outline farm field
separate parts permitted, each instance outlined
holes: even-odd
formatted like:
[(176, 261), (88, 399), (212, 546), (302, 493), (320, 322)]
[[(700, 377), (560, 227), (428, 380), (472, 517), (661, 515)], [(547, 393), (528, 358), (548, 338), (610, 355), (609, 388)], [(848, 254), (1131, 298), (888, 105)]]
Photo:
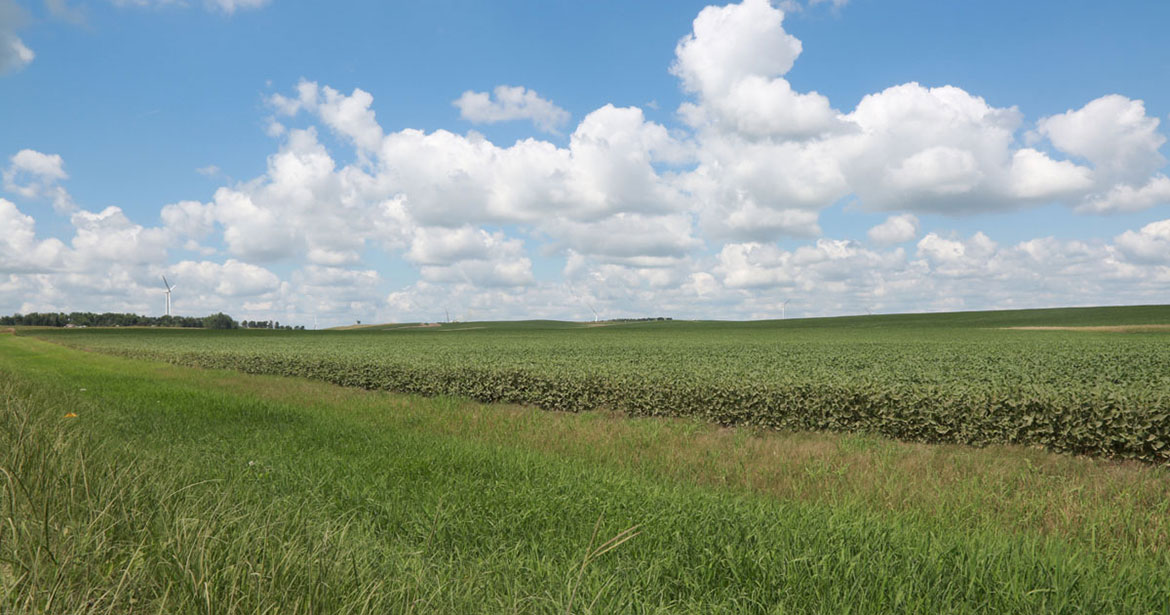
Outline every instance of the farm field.
[(748, 322), (514, 323), (460, 323), (437, 326), (393, 325), (345, 330), (296, 332), (148, 330), (139, 329), (37, 330), (28, 333), (68, 345), (131, 357), (157, 359), (184, 365), (313, 378), (341, 385), (427, 395), (460, 395), (484, 402), (515, 403), (566, 411), (605, 409), (632, 416), (693, 417), (724, 425), (758, 426), (786, 430), (859, 432), (924, 443), (1037, 445), (1052, 451), (1160, 463), (1170, 460), (1170, 306), (1009, 311)]
[(696, 419), (631, 419), (614, 412), (550, 413), (529, 407), (481, 404), (449, 395), (430, 398), (341, 387), (304, 378), (207, 370), (84, 352), (24, 336), (1, 335), (0, 348), (0, 611), (18, 613), (386, 613), (616, 613), (718, 612), (729, 613), (1160, 613), (1170, 604), (1170, 478), (1162, 466), (1045, 453), (1035, 448), (912, 444), (873, 436), (727, 429)]

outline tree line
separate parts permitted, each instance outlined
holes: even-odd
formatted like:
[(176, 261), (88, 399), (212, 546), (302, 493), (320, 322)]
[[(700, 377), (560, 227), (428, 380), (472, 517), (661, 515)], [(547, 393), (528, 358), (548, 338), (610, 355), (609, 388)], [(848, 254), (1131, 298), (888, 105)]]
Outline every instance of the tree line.
[(97, 327), (116, 327), (139, 326), (218, 329), (235, 329), (241, 325), (223, 312), (201, 317), (177, 316), (148, 316), (126, 313), (59, 312), (53, 313), (35, 313), (17, 314), (10, 316), (0, 316), (0, 326)]
[(251, 329), (255, 328), (262, 329), (289, 330), (304, 330), (304, 325), (299, 325), (295, 326), (289, 325), (282, 325), (277, 321), (254, 321), (244, 320), (239, 323), (240, 328), (247, 328)]

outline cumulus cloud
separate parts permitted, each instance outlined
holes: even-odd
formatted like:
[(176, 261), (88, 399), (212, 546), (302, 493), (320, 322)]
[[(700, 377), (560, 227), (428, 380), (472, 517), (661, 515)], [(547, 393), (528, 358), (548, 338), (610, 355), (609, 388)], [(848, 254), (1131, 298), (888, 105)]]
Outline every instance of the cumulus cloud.
[(55, 154), (49, 155), (25, 148), (10, 158), (11, 166), (5, 175), (6, 181), (11, 181), (10, 177), (21, 172), (27, 173), (39, 179), (47, 181), (55, 181), (62, 180), (68, 177), (63, 168), (63, 160), (60, 156)]
[(1129, 230), (1116, 237), (1115, 242), (1117, 246), (1127, 257), (1136, 262), (1170, 265), (1170, 219), (1153, 222), (1144, 226), (1138, 231)]
[(76, 209), (71, 196), (59, 183), (68, 178), (64, 168), (64, 160), (58, 154), (46, 154), (30, 149), (24, 149), (11, 157), (9, 166), (0, 173), (5, 190), (29, 199), (45, 199), (51, 201), (55, 209), (62, 213), (70, 213)]
[(535, 91), (519, 86), (499, 85), (491, 93), (485, 92), (466, 91), (452, 103), (460, 112), (460, 117), (473, 123), (484, 124), (518, 120), (529, 120), (544, 132), (555, 132), (569, 121), (570, 114), (550, 101), (540, 97)]
[(550, 236), (557, 238), (560, 244), (578, 254), (596, 257), (603, 261), (652, 267), (684, 258), (692, 251), (702, 246), (702, 242), (694, 234), (690, 216), (682, 214), (657, 216), (632, 213), (619, 213), (601, 220), (590, 222), (578, 222), (566, 220), (552, 220), (543, 227)]
[(886, 221), (868, 230), (867, 235), (877, 245), (892, 245), (909, 241), (917, 237), (919, 230), (919, 220), (912, 214), (901, 214), (888, 217)]
[(373, 186), (374, 179), (352, 166), (340, 168), (318, 139), (314, 129), (291, 130), (280, 150), (269, 158), (267, 171), (264, 175), (246, 183), (219, 188), (209, 203), (187, 201), (163, 207), (161, 216), (165, 225), (180, 236), (199, 240), (218, 229), (228, 252), (246, 261), (267, 262), (303, 258), (314, 264), (335, 265), (355, 262), (368, 240), (384, 240), (392, 243), (403, 222), (394, 206), (384, 203), (385, 191)]
[(413, 129), (387, 134), (377, 154), (378, 182), (405, 196), (406, 206), (419, 222), (430, 225), (452, 225), (452, 221), (475, 223), (538, 223), (558, 216), (576, 220), (597, 219), (623, 211), (663, 213), (685, 206), (678, 190), (654, 168), (658, 161), (679, 159), (683, 148), (662, 125), (646, 121), (640, 109), (605, 106), (587, 115), (571, 136), (568, 148), (560, 148), (549, 142), (527, 139), (502, 148), (476, 135), (462, 136), (443, 130), (427, 133)]
[(46, 272), (58, 269), (63, 265), (63, 257), (66, 251), (64, 244), (56, 239), (37, 240), (34, 219), (20, 212), (14, 203), (0, 197), (0, 228), (5, 229), (0, 235), (0, 274)]
[[(784, 29), (784, 11), (765, 0), (704, 8), (677, 46), (672, 67), (686, 95), (674, 128), (648, 120), (641, 108), (604, 105), (570, 125), (568, 113), (524, 87), (501, 86), (492, 92), (467, 91), (454, 104), (469, 122), (529, 120), (542, 130), (568, 132), (565, 142), (530, 138), (501, 146), (474, 132), (404, 130), (380, 123), (372, 94), (357, 87), (346, 93), (306, 79), (269, 99), (268, 134), (278, 142), (261, 175), (239, 183), (222, 174), (219, 189), (161, 207), (159, 228), (139, 225), (117, 206), (91, 212), (77, 207), (61, 185), (69, 178), (60, 156), (22, 149), (3, 168), (4, 187), (14, 199), (51, 200), (74, 228), (60, 240), (38, 237), (34, 220), (0, 199), (0, 224), (12, 231), (0, 240), (0, 306), (68, 307), (69, 297), (85, 296), (107, 309), (157, 309), (158, 275), (182, 279), (184, 310), (223, 311), (248, 319), (438, 320), (444, 307), (460, 318), (570, 317), (668, 315), (724, 318), (775, 317), (783, 311), (802, 315), (1148, 301), (1170, 283), (1166, 227), (1156, 222), (1107, 240), (1067, 241), (1047, 236), (1005, 245), (991, 232), (960, 236), (942, 228), (922, 229), (917, 216), (925, 212), (962, 216), (1059, 203), (1085, 213), (1133, 212), (1170, 203), (1160, 124), (1139, 101), (1112, 94), (1032, 123), (1012, 106), (997, 106), (963, 88), (903, 83), (865, 95), (853, 109), (838, 110), (820, 93), (798, 91), (785, 79), (804, 47)], [(862, 237), (841, 237), (821, 224), (820, 211), (844, 202), (890, 215)], [(201, 256), (168, 265), (178, 245)], [(259, 3), (208, 3), (227, 13)]]
[(1086, 198), (1076, 210), (1091, 213), (1107, 213), (1140, 211), (1159, 205), (1170, 204), (1170, 178), (1161, 174), (1157, 174), (1149, 179), (1147, 183), (1139, 187), (1122, 184), (1114, 186), (1106, 192)]
[(1145, 180), (1152, 173), (1166, 164), (1166, 160), (1158, 151), (1167, 139), (1158, 132), (1159, 120), (1146, 115), (1144, 102), (1113, 94), (1100, 97), (1079, 109), (1041, 119), (1037, 124), (1037, 132), (1050, 140), (1055, 147), (1061, 151), (1091, 162), (1096, 173), (1106, 180), (1131, 183)]
[(119, 207), (111, 206), (99, 212), (81, 210), (71, 215), (71, 222), (75, 229), (75, 235), (71, 242), (74, 253), (73, 257), (90, 265), (102, 262), (114, 262), (127, 265), (164, 264), (167, 256), (167, 236), (161, 229), (147, 228), (132, 222)]
[(373, 99), (372, 95), (358, 87), (348, 96), (330, 87), (319, 87), (317, 83), (303, 80), (297, 86), (297, 96), (292, 99), (276, 93), (270, 99), (270, 103), (279, 111), (285, 115), (294, 115), (302, 110), (317, 114), (334, 132), (349, 139), (364, 150), (375, 150), (382, 140), (382, 130), (376, 119), (375, 113), (370, 109)]
[(1013, 155), (1010, 169), (1009, 192), (1012, 197), (1028, 200), (1042, 200), (1074, 196), (1085, 191), (1093, 186), (1092, 174), (1090, 170), (1066, 160), (1057, 161), (1034, 149), (1024, 148), (1016, 151)]
[(676, 49), (676, 61), (670, 70), (682, 79), (684, 87), (693, 92), (725, 92), (741, 79), (754, 76), (770, 76), (783, 75), (789, 71), (802, 51), (802, 42), (782, 30), (783, 12), (772, 7), (768, 0), (744, 0), (744, 2), (721, 7), (709, 6), (703, 9), (693, 21), (693, 32), (682, 39)]
[[(814, 245), (788, 250), (762, 243), (728, 244), (720, 251), (713, 273), (729, 293), (743, 293), (730, 309), (755, 317), (779, 317), (781, 301), (793, 299), (788, 314), (815, 315), (872, 311), (896, 312), (1065, 305), (1098, 305), (1147, 301), (1170, 280), (1170, 270), (1164, 265), (1128, 261), (1121, 247), (1102, 242), (1062, 241), (1048, 236), (1004, 246), (980, 232), (967, 237), (928, 232), (910, 253), (899, 247), (891, 250), (871, 250), (846, 240), (818, 240)], [(1160, 230), (1145, 231), (1147, 237), (1155, 237)]]
[(680, 78), (685, 89), (699, 97), (697, 102), (683, 104), (679, 111), (684, 120), (693, 127), (732, 131), (747, 137), (785, 136), (798, 137), (815, 135), (832, 129), (838, 125), (838, 114), (830, 107), (828, 99), (816, 93), (797, 93), (783, 77), (790, 69), (802, 50), (801, 42), (783, 30), (783, 12), (772, 7), (767, 0), (745, 0), (742, 4), (704, 8), (694, 21), (692, 33), (679, 42), (671, 71)]
[(421, 278), (432, 283), (463, 283), (486, 287), (501, 286), (523, 286), (532, 282), (531, 260), (525, 255), (523, 241), (509, 238), (500, 232), (490, 233), (484, 230), (466, 226), (455, 229), (436, 227), (417, 229), (405, 258), (420, 267)]
[[(695, 99), (680, 106), (679, 115), (696, 132), (698, 165), (684, 183), (700, 204), (705, 230), (728, 239), (755, 240), (816, 235), (815, 213), (851, 194), (861, 207), (872, 210), (946, 213), (953, 215), (1010, 210), (1059, 200), (1084, 212), (1104, 213), (1148, 207), (1162, 196), (1155, 172), (1167, 163), (1157, 150), (1166, 141), (1157, 131), (1159, 120), (1147, 116), (1142, 102), (1115, 95), (1104, 96), (1077, 110), (1041, 119), (1027, 135), (1023, 116), (1015, 107), (994, 107), (981, 97), (952, 86), (927, 87), (911, 82), (866, 95), (850, 113), (838, 112), (821, 94), (796, 92), (783, 77), (802, 53), (802, 43), (783, 29), (783, 11), (764, 0), (746, 0), (742, 3), (704, 9), (694, 21), (693, 32), (679, 43), (672, 69)], [(1045, 142), (1069, 160), (1043, 151)], [(1031, 147), (1018, 147), (1021, 135), (1028, 137)]]
[(186, 293), (203, 292), (223, 297), (233, 297), (261, 295), (279, 290), (280, 278), (267, 269), (233, 259), (229, 259), (222, 264), (208, 261), (182, 261), (173, 265), (168, 268), (168, 279), (176, 286), (181, 282)]
[(907, 83), (865, 96), (848, 118), (861, 131), (839, 139), (835, 151), (839, 156), (850, 186), (864, 208), (879, 210), (897, 209), (942, 212), (955, 214), (988, 209), (1010, 209), (1020, 206), (1010, 195), (1010, 167), (1014, 134), (1022, 122), (1018, 110), (991, 107), (984, 99), (952, 86), (928, 88), (915, 83)]

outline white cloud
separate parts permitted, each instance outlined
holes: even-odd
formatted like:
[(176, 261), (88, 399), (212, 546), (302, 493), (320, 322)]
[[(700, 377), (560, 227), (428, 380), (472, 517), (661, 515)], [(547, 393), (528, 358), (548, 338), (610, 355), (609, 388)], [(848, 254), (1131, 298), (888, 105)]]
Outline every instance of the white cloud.
[(180, 235), (195, 238), (201, 238), (211, 233), (214, 228), (215, 220), (213, 208), (196, 201), (181, 201), (181, 202), (164, 206), (161, 211), (160, 216), (165, 226)]
[[(260, 8), (268, 4), (271, 0), (204, 0), (203, 4), (209, 10), (221, 12), (231, 16), (238, 10), (244, 10)], [(127, 6), (145, 8), (154, 8), (170, 6), (189, 6), (187, 0), (110, 0), (117, 6)]]
[(531, 283), (533, 279), (530, 259), (525, 255), (523, 241), (509, 238), (500, 232), (490, 233), (484, 230), (465, 226), (454, 229), (435, 227), (417, 229), (409, 249), (405, 255), (406, 259), (419, 266), (423, 280), (435, 284), (462, 283), (483, 287), (506, 286), (523, 286)]
[(930, 265), (935, 275), (950, 277), (975, 277), (988, 273), (991, 258), (999, 246), (986, 235), (978, 231), (970, 239), (952, 238), (945, 238), (935, 233), (929, 233), (917, 243), (917, 255)]
[(1131, 183), (1145, 180), (1155, 171), (1166, 164), (1166, 160), (1158, 151), (1167, 139), (1157, 131), (1159, 120), (1146, 115), (1143, 102), (1114, 94), (1100, 97), (1079, 109), (1041, 119), (1037, 124), (1037, 133), (1048, 138), (1058, 150), (1091, 161), (1097, 174), (1103, 181)]
[(919, 230), (919, 220), (912, 214), (891, 215), (885, 222), (871, 228), (867, 233), (870, 240), (879, 245), (892, 245), (909, 241), (917, 237)]
[(232, 259), (228, 260), (222, 264), (208, 261), (182, 261), (168, 267), (168, 280), (176, 287), (182, 285), (184, 293), (189, 297), (201, 293), (232, 298), (245, 296), (250, 297), (276, 292), (280, 287), (280, 278), (267, 269)]
[(26, 46), (20, 38), (16, 35), (16, 31), (24, 24), (25, 18), (24, 12), (14, 0), (0, 0), (0, 75), (19, 70), (32, 62), (35, 57), (34, 52)]
[(848, 118), (861, 132), (838, 139), (837, 150), (850, 185), (864, 207), (876, 210), (898, 209), (955, 213), (988, 208), (1009, 209), (1018, 206), (1006, 194), (1012, 141), (1022, 118), (1017, 110), (991, 107), (983, 99), (951, 86), (928, 88), (915, 83), (908, 83), (865, 96)]
[(702, 246), (702, 242), (694, 235), (690, 216), (677, 214), (656, 216), (631, 213), (619, 213), (601, 220), (588, 222), (577, 222), (565, 220), (547, 222), (541, 227), (562, 247), (566, 247), (575, 253), (595, 257), (607, 262), (654, 267), (686, 257), (690, 252)]
[(56, 154), (46, 154), (30, 149), (23, 149), (11, 157), (9, 166), (0, 173), (5, 190), (29, 199), (45, 199), (51, 201), (55, 209), (61, 213), (70, 213), (76, 209), (71, 196), (59, 183), (68, 178), (64, 168), (63, 158)]
[(206, 4), (227, 14), (232, 14), (237, 10), (243, 10), (260, 8), (268, 4), (270, 0), (208, 0)]
[(1040, 120), (1030, 140), (1049, 139), (1058, 151), (1090, 162), (1090, 167), (1054, 157), (1035, 147), (1019, 148), (1016, 142), (1024, 120), (1018, 109), (992, 107), (984, 99), (953, 86), (927, 88), (915, 82), (899, 85), (865, 96), (853, 111), (842, 115), (820, 94), (796, 92), (783, 77), (802, 53), (802, 44), (783, 29), (783, 12), (763, 0), (747, 0), (739, 4), (705, 8), (695, 20), (693, 32), (679, 43), (672, 69), (695, 99), (680, 106), (680, 117), (696, 131), (698, 167), (682, 182), (698, 201), (704, 230), (716, 236), (742, 240), (763, 240), (820, 233), (815, 213), (852, 193), (864, 209), (961, 214), (1010, 210), (1058, 200), (1082, 210), (1101, 213), (1147, 207), (1162, 194), (1153, 172), (1166, 163), (1157, 150), (1166, 140), (1157, 131), (1158, 119), (1147, 117), (1142, 102), (1107, 95), (1076, 111)]
[(499, 85), (491, 93), (485, 92), (466, 91), (451, 104), (459, 109), (461, 118), (474, 123), (485, 124), (518, 120), (529, 120), (544, 132), (555, 132), (569, 121), (570, 116), (568, 112), (540, 96), (534, 91), (518, 86)]
[(7, 182), (10, 175), (24, 172), (46, 181), (56, 181), (63, 180), (68, 177), (63, 168), (64, 163), (61, 156), (54, 154), (50, 155), (25, 148), (10, 158), (11, 166), (5, 176)]
[(1133, 261), (1141, 263), (1150, 263), (1170, 265), (1170, 220), (1161, 220), (1145, 225), (1137, 232), (1130, 230), (1123, 233), (1114, 239), (1120, 250)]
[(55, 18), (77, 25), (84, 25), (86, 21), (85, 13), (81, 7), (77, 6), (70, 6), (67, 0), (45, 0), (45, 6), (49, 13)]
[(822, 141), (773, 143), (747, 141), (737, 136), (712, 134), (703, 137), (698, 153), (700, 164), (681, 178), (681, 185), (693, 196), (703, 230), (716, 238), (768, 240), (783, 236), (798, 237), (816, 237), (821, 231), (818, 222), (818, 211), (848, 194), (848, 187), (838, 161), (834, 159), (831, 146)]
[(376, 180), (354, 166), (339, 167), (311, 129), (290, 131), (280, 150), (269, 158), (267, 172), (253, 181), (217, 189), (210, 204), (188, 201), (164, 207), (161, 218), (168, 228), (183, 237), (201, 239), (218, 228), (228, 252), (246, 261), (269, 262), (304, 258), (315, 264), (332, 265), (354, 263), (368, 240), (402, 243), (394, 236), (405, 222), (395, 208), (386, 204), (386, 190), (376, 185)]
[(1096, 213), (1130, 212), (1144, 210), (1159, 205), (1170, 204), (1170, 178), (1159, 173), (1150, 178), (1148, 182), (1140, 187), (1122, 184), (1114, 186), (1104, 193), (1087, 198), (1076, 210), (1083, 212)]
[[(1149, 301), (1170, 284), (1166, 229), (1158, 222), (1107, 240), (1066, 241), (1046, 236), (1003, 246), (986, 233), (960, 236), (938, 228), (923, 236), (916, 214), (929, 211), (961, 217), (1058, 202), (1088, 214), (1136, 211), (1170, 203), (1158, 119), (1146, 116), (1144, 103), (1113, 94), (1031, 125), (1014, 106), (999, 107), (961, 88), (904, 83), (867, 95), (851, 110), (839, 111), (820, 93), (798, 91), (784, 78), (802, 53), (802, 43), (783, 29), (784, 13), (765, 0), (704, 9), (677, 47), (672, 68), (687, 95), (674, 129), (648, 120), (640, 108), (603, 105), (571, 125), (565, 112), (529, 89), (502, 86), (491, 93), (468, 91), (454, 103), (466, 120), (485, 122), (523, 119), (570, 134), (565, 145), (534, 137), (501, 146), (476, 133), (399, 129), (379, 123), (372, 94), (357, 87), (346, 93), (302, 79), (291, 93), (271, 96), (267, 133), (278, 142), (261, 175), (240, 183), (207, 168), (223, 184), (215, 192), (161, 207), (161, 228), (142, 227), (116, 206), (96, 212), (78, 209), (62, 186), (68, 178), (61, 156), (22, 149), (3, 168), (4, 187), (14, 198), (52, 200), (74, 228), (57, 239), (38, 237), (34, 220), (5, 200), (0, 205), (0, 308), (93, 308), (159, 312), (158, 275), (181, 278), (184, 314), (223, 310), (240, 318), (338, 322), (443, 318), (444, 306), (460, 318), (566, 317), (631, 316), (775, 317), (789, 298), (788, 316), (848, 313)], [(819, 213), (846, 201), (891, 215), (862, 237), (836, 237)], [(226, 13), (259, 3), (225, 2), (204, 4)], [(168, 265), (178, 247), (202, 256)], [(334, 152), (318, 136), (323, 129), (340, 138)], [(563, 258), (559, 279), (547, 279)], [(400, 267), (414, 269), (403, 283)]]
[(334, 132), (347, 138), (364, 150), (374, 150), (380, 145), (383, 135), (374, 113), (370, 108), (373, 101), (372, 95), (356, 87), (351, 95), (347, 96), (330, 87), (320, 87), (314, 82), (302, 80), (297, 85), (297, 98), (291, 99), (278, 94), (272, 96), (269, 101), (277, 110), (286, 115), (293, 115), (302, 110), (317, 114)]
[(1083, 193), (1093, 186), (1091, 170), (1068, 161), (1057, 161), (1034, 149), (1024, 148), (1014, 152), (1010, 172), (1010, 194), (1015, 198), (1040, 200), (1073, 196)]
[(830, 107), (828, 99), (816, 93), (796, 93), (782, 76), (789, 71), (802, 49), (801, 42), (783, 30), (783, 11), (771, 6), (767, 0), (746, 0), (743, 4), (705, 8), (694, 21), (692, 33), (679, 42), (671, 71), (681, 79), (685, 89), (698, 96), (698, 103), (684, 103), (678, 111), (684, 120), (694, 128), (732, 132), (751, 138), (775, 136), (804, 137), (814, 136), (840, 127), (839, 114)]
[(676, 47), (676, 61), (670, 71), (680, 77), (686, 90), (702, 93), (724, 93), (742, 79), (753, 76), (779, 76), (788, 72), (802, 51), (802, 42), (787, 33), (782, 28), (783, 12), (772, 7), (767, 0), (745, 0), (741, 3), (721, 7), (709, 6), (703, 9), (693, 22), (693, 32), (682, 39)]
[(112, 206), (97, 213), (79, 209), (70, 218), (75, 230), (75, 235), (72, 240), (73, 258), (89, 267), (102, 263), (118, 263), (124, 265), (150, 265), (161, 266), (166, 263), (168, 241), (165, 232), (160, 229), (146, 228), (129, 220), (120, 208)]
[(377, 184), (392, 193), (402, 194), (412, 216), (424, 225), (452, 225), (460, 223), (530, 223), (561, 217), (576, 220), (595, 220), (620, 212), (665, 213), (685, 206), (678, 190), (654, 168), (657, 161), (679, 159), (685, 149), (660, 125), (646, 121), (640, 109), (605, 106), (587, 115), (571, 136), (568, 148), (560, 148), (548, 142), (526, 139), (504, 149), (476, 135), (462, 136), (441, 130), (430, 133), (410, 129), (388, 134), (377, 154)]
[(53, 239), (37, 240), (35, 233), (35, 221), (31, 216), (23, 215), (11, 201), (0, 198), (0, 229), (4, 229), (0, 234), (0, 274), (46, 272), (61, 268), (66, 247), (59, 240)]

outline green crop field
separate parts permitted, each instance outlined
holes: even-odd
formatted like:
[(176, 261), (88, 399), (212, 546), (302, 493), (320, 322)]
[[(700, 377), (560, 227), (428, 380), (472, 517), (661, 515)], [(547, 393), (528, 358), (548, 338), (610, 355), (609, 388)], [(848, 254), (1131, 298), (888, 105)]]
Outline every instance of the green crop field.
[[(509, 402), (567, 411), (610, 409), (633, 416), (689, 416), (725, 425), (745, 425), (794, 430), (856, 431), (927, 443), (1040, 445), (1054, 451), (1164, 463), (1170, 460), (1170, 330), (1140, 326), (1170, 323), (1170, 306), (1045, 310), (748, 322), (640, 322), (597, 326), (560, 322), (466, 323), (427, 327), (405, 325), (316, 332), (142, 330), (39, 330), (37, 335), (73, 346), (194, 366), (236, 369), (250, 373), (302, 376), (348, 386), (431, 395), (460, 395), (484, 402)], [(1018, 330), (1029, 326), (1132, 326), (1126, 330)]]
[(426, 327), (399, 325), (315, 332), (136, 329), (20, 329), (0, 336), (0, 613), (1170, 613), (1170, 470), (1167, 466), (1170, 306), (753, 322), (465, 323)]

